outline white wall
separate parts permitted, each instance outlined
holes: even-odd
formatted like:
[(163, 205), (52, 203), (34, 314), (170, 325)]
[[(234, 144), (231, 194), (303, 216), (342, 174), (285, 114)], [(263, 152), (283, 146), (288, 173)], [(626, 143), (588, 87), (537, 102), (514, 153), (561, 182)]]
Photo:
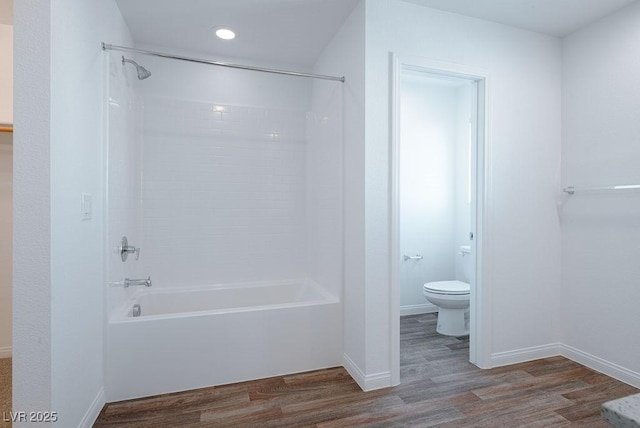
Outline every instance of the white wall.
[[(143, 264), (158, 286), (184, 286), (299, 278), (308, 277), (307, 260), (306, 159), (306, 110), (282, 109), (257, 105), (221, 104), (213, 97), (207, 102), (172, 99), (145, 95), (144, 100), (142, 183)], [(281, 98), (308, 97), (308, 92), (296, 93), (296, 87), (278, 91)], [(267, 80), (262, 87), (264, 92), (272, 90)], [(183, 249), (176, 251), (176, 243)]]
[(413, 312), (420, 307), (424, 310), (438, 310), (427, 303), (423, 293), (423, 283), (455, 279), (457, 254), (455, 242), (456, 232), (456, 149), (459, 130), (457, 128), (457, 88), (443, 84), (415, 72), (403, 72), (401, 85), (399, 166), (400, 232), (400, 251), (402, 255), (422, 255), (422, 260), (400, 260), (400, 302), (402, 314)]
[(13, 25), (0, 24), (0, 95), (0, 124), (13, 124)]
[[(615, 193), (576, 194), (567, 201), (562, 214), (562, 307), (563, 343), (570, 347), (575, 358), (635, 385), (640, 385), (640, 333), (636, 327), (640, 324), (638, 305), (640, 298), (640, 265), (638, 261), (640, 234), (638, 219), (640, 204), (637, 191), (622, 191)], [(637, 184), (640, 180), (640, 145), (637, 140), (640, 133), (640, 59), (637, 48), (640, 43), (640, 3), (634, 4), (567, 37), (563, 42), (563, 123), (562, 180), (564, 185), (585, 186), (599, 186), (621, 184)]]
[[(51, 285), (51, 211), (50, 164), (51, 132), (50, 128), (51, 110), (51, 6), (49, 1), (16, 2), (14, 6), (14, 87), (16, 95), (14, 101), (14, 168), (13, 283), (13, 383), (12, 398), (13, 408), (27, 412), (52, 410), (52, 400)], [(17, 427), (27, 425), (16, 423)]]
[(456, 268), (455, 279), (463, 281), (470, 281), (469, 272), (465, 273), (464, 268), (465, 261), (458, 254), (460, 246), (470, 245), (469, 233), (472, 229), (471, 224), (470, 189), (471, 185), (470, 178), (471, 168), (470, 149), (470, 135), (469, 135), (471, 115), (475, 113), (476, 109), (472, 109), (472, 101), (476, 98), (471, 96), (476, 86), (468, 83), (458, 88), (457, 95), (456, 127), (457, 131), (455, 146), (455, 162), (456, 166), (455, 181), (455, 234)]
[[(12, 135), (7, 133), (0, 133), (0, 236), (6, 237), (0, 243), (0, 358), (10, 357), (12, 344), (11, 332), (12, 328), (12, 294), (11, 290), (12, 278), (12, 164), (13, 157)], [(0, 24), (0, 124), (13, 124), (13, 26)]]
[[(14, 409), (43, 411), (50, 409), (58, 412), (60, 426), (90, 426), (103, 404), (103, 320), (106, 280), (103, 269), (104, 233), (103, 127), (106, 102), (104, 97), (105, 57), (99, 46), (102, 40), (123, 44), (128, 41), (128, 33), (115, 2), (69, 0), (56, 2), (18, 2), (14, 5), (16, 46), (15, 55), (15, 102), (15, 193), (14, 258)], [(80, 195), (83, 191), (93, 195), (93, 220), (82, 221), (80, 215)]]
[(12, 223), (13, 211), (12, 207), (13, 161), (13, 155), (12, 134), (6, 133), (0, 133), (0, 236), (4, 237), (0, 241), (0, 358), (11, 357), (12, 337), (12, 263)]
[(307, 117), (307, 149), (306, 153), (307, 177), (307, 224), (309, 236), (307, 242), (308, 269), (310, 276), (342, 300), (343, 284), (343, 130), (343, 107), (344, 83), (317, 79), (312, 82), (311, 110)]
[(346, 79), (342, 89), (343, 105), (343, 129), (344, 147), (343, 151), (344, 183), (343, 188), (344, 272), (343, 276), (344, 286), (343, 296), (344, 302), (344, 342), (345, 366), (361, 386), (365, 386), (366, 351), (365, 332), (366, 321), (365, 304), (366, 285), (365, 281), (364, 226), (363, 222), (364, 214), (364, 118), (365, 99), (364, 95), (365, 11), (365, 2), (361, 1), (356, 7), (322, 53), (314, 67), (314, 72), (340, 76), (344, 75)]
[[(106, 54), (99, 48), (102, 41), (125, 45), (131, 39), (115, 2), (66, 0), (57, 2), (52, 10), (51, 85), (51, 176), (52, 202), (51, 206), (52, 360), (52, 406), (60, 415), (60, 425), (75, 426), (84, 420), (92, 421), (103, 404), (103, 352), (104, 302), (106, 279), (103, 263), (105, 247), (104, 240), (104, 200), (105, 194), (104, 157), (104, 122), (107, 105), (105, 97), (105, 72)], [(81, 193), (91, 194), (93, 201), (93, 219), (82, 221), (79, 206)]]
[[(128, 161), (115, 154), (110, 166), (111, 188), (110, 200), (116, 210), (110, 217), (125, 219), (118, 200), (139, 185), (138, 205), (128, 212), (131, 217), (140, 216), (142, 234), (131, 240), (130, 244), (142, 247), (140, 261), (128, 261), (138, 276), (152, 275), (155, 287), (197, 285), (311, 277), (336, 295), (341, 295), (341, 159), (340, 106), (341, 100), (340, 83), (327, 82), (321, 97), (312, 100), (312, 80), (195, 64), (143, 56), (138, 61), (153, 73), (149, 79), (133, 82), (142, 114), (138, 121), (137, 141), (129, 143), (141, 146), (142, 156), (131, 164), (131, 154), (117, 149)], [(117, 247), (124, 223), (110, 220), (109, 248)], [(111, 281), (121, 280), (122, 261), (112, 252), (109, 260)], [(115, 124), (125, 120), (120, 113), (126, 109), (118, 107), (112, 110)], [(122, 182), (133, 169), (139, 170), (126, 189)], [(114, 147), (118, 145), (119, 125), (111, 125)], [(125, 97), (115, 86), (115, 98)], [(113, 85), (124, 86), (117, 75)], [(245, 59), (235, 59), (230, 62), (252, 63)], [(122, 68), (114, 55), (116, 68)], [(112, 295), (123, 294), (113, 288)], [(195, 57), (207, 55), (187, 53)], [(278, 67), (273, 64), (253, 64)]]
[(389, 52), (420, 57), (486, 70), (491, 76), (490, 134), (488, 144), (488, 215), (485, 239), (488, 245), (484, 261), (484, 286), (491, 297), (492, 341), (488, 344), (492, 365), (532, 358), (536, 351), (558, 341), (558, 304), (560, 280), (560, 233), (555, 201), (559, 189), (560, 139), (561, 45), (557, 39), (493, 23), (421, 7), (395, 0), (373, 0), (366, 3), (366, 151), (365, 155), (366, 245), (366, 331), (364, 343), (366, 355), (365, 374), (383, 377), (390, 371), (391, 338), (389, 304), (389, 126)]
[[(147, 80), (137, 80), (133, 65), (122, 65), (120, 52), (111, 52), (109, 90), (111, 94), (109, 160), (109, 281), (151, 276), (155, 287), (171, 287), (299, 277), (306, 275), (304, 213), (306, 200), (304, 195), (305, 171), (304, 141), (310, 86), (309, 81), (143, 56), (132, 57), (153, 73)], [(123, 235), (128, 237), (130, 245), (141, 248), (139, 262), (132, 254), (124, 264), (116, 250)], [(118, 286), (110, 288), (109, 313), (136, 289), (124, 290)], [(150, 47), (155, 50), (166, 51), (163, 47)], [(295, 222), (289, 220), (296, 210)], [(203, 56), (189, 52), (192, 57)]]

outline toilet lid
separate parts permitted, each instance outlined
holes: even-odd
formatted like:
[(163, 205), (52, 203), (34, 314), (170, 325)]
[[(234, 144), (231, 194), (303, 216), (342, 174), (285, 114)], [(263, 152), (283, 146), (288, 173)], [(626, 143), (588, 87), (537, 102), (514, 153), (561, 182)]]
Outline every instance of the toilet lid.
[(459, 295), (470, 294), (470, 284), (457, 280), (452, 281), (446, 281), (432, 282), (424, 284), (423, 289), (425, 291), (438, 294)]

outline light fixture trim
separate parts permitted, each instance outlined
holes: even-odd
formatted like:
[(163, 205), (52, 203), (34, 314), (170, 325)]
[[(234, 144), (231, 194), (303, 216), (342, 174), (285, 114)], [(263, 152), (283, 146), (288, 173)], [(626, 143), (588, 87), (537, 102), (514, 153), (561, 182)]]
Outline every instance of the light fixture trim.
[(236, 35), (234, 31), (228, 27), (215, 27), (214, 30), (216, 36), (221, 39), (226, 40), (230, 40), (235, 39)]

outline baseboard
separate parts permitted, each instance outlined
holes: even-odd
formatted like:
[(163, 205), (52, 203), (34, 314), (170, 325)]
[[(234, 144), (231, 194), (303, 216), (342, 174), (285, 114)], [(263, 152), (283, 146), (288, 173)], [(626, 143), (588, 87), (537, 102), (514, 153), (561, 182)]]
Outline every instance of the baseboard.
[(413, 305), (405, 305), (400, 307), (400, 316), (414, 315), (421, 314), (430, 313), (434, 313), (438, 312), (438, 307), (432, 304), (428, 303)]
[(97, 419), (106, 401), (105, 395), (104, 388), (101, 388), (86, 413), (82, 420), (78, 426), (80, 428), (91, 428)]
[(12, 358), (12, 347), (0, 347), (0, 359), (5, 358)]
[(564, 344), (560, 344), (560, 355), (572, 360), (601, 373), (621, 381), (639, 389), (640, 387), (640, 373), (628, 369), (572, 347)]
[(360, 387), (364, 391), (371, 391), (392, 386), (392, 378), (390, 372), (385, 372), (366, 375), (362, 371), (347, 354), (343, 354), (343, 366)]
[(562, 343), (554, 343), (550, 344), (499, 353), (491, 354), (491, 367), (497, 367), (551, 357), (560, 355), (582, 365), (635, 387), (640, 389), (640, 373), (634, 371), (621, 366)]
[(561, 355), (561, 343), (552, 343), (538, 346), (491, 354), (491, 367), (496, 367), (514, 364)]

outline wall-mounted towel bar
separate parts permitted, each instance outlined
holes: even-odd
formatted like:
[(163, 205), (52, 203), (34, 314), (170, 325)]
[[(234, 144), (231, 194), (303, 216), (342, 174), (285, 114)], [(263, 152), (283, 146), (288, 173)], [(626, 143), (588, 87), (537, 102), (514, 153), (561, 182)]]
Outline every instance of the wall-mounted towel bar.
[(628, 184), (624, 185), (599, 186), (593, 187), (579, 187), (569, 186), (564, 188), (563, 192), (573, 195), (577, 192), (584, 192), (607, 191), (632, 190), (640, 190), (640, 184)]

